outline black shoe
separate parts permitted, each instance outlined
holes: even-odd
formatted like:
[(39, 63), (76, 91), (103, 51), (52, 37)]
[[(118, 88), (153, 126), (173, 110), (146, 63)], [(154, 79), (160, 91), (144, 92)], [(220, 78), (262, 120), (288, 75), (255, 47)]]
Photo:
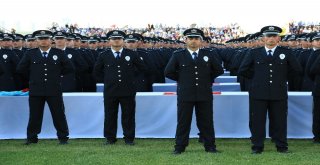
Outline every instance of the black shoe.
[(126, 141), (125, 144), (128, 145), (132, 146), (136, 144), (132, 141)]
[(26, 145), (34, 144), (38, 143), (38, 139), (34, 140), (27, 139), (25, 143), (23, 144)]
[(209, 148), (204, 150), (207, 152), (210, 153), (219, 153), (219, 151), (215, 148)]
[(261, 154), (262, 152), (262, 150), (258, 149), (253, 149), (251, 153), (252, 154)]
[(288, 149), (286, 148), (277, 148), (277, 152), (287, 154), (285, 153), (289, 153)]
[(108, 141), (108, 139), (105, 143), (105, 145), (114, 145), (115, 143), (115, 141)]
[(316, 138), (314, 138), (313, 141), (313, 143), (318, 144), (320, 143), (320, 139)]
[(65, 145), (69, 144), (67, 140), (60, 140), (59, 143), (61, 145)]
[(172, 154), (176, 155), (180, 155), (183, 151), (179, 150), (174, 150)]

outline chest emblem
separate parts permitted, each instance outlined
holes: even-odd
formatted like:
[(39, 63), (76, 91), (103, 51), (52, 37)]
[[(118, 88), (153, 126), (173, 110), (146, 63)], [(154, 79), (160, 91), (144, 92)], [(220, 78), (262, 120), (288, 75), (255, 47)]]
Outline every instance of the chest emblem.
[(126, 61), (130, 61), (130, 57), (129, 56), (125, 56), (125, 59)]
[(285, 59), (285, 54), (280, 54), (280, 56), (279, 56), (281, 60)]
[(204, 56), (203, 59), (205, 62), (208, 62), (209, 58), (206, 56)]
[(8, 57), (8, 55), (4, 54), (3, 57), (3, 59), (7, 59)]
[(53, 55), (53, 60), (55, 60), (55, 62), (58, 58), (58, 56), (57, 55)]
[(69, 54), (67, 55), (70, 60), (72, 58), (72, 54)]

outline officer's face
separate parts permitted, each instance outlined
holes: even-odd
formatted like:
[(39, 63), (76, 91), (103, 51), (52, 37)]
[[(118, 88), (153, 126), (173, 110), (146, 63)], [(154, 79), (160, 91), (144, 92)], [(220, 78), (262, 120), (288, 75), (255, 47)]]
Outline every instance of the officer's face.
[(81, 42), (79, 41), (81, 40), (78, 39), (74, 40), (73, 44), (74, 42), (74, 47), (78, 47), (76, 48), (80, 47)]
[(308, 48), (309, 46), (309, 42), (305, 41), (301, 41), (300, 43), (302, 48)]
[[(31, 48), (37, 48), (38, 46), (38, 42), (36, 41), (31, 41), (30, 46), (31, 44)], [(51, 43), (51, 42), (50, 41), (50, 43)]]
[(297, 46), (297, 42), (295, 41), (289, 41), (288, 43), (290, 47), (296, 47)]
[(97, 44), (99, 48), (103, 47), (104, 42), (103, 44), (103, 42), (98, 42)]
[(124, 38), (111, 38), (110, 41), (111, 46), (114, 47), (123, 47), (124, 42), (123, 39)]
[(202, 40), (200, 37), (187, 37), (185, 41), (188, 48), (192, 50), (196, 50), (200, 48)]
[(49, 48), (51, 46), (51, 42), (50, 38), (38, 38), (37, 41), (39, 47), (42, 48)]
[(111, 42), (107, 41), (104, 43), (104, 47), (110, 47), (110, 43)]
[(56, 38), (54, 39), (57, 47), (64, 47), (66, 44), (66, 39), (64, 38)]
[(126, 41), (125, 46), (126, 48), (131, 49), (136, 49), (138, 46), (138, 42), (134, 41)]
[(89, 44), (89, 48), (92, 49), (96, 49), (97, 47), (97, 43), (95, 42), (90, 42)]
[(277, 45), (280, 40), (280, 37), (277, 35), (268, 35), (264, 36), (264, 41), (266, 46), (269, 47), (273, 47)]
[(83, 48), (88, 48), (88, 42), (81, 42), (80, 47)]
[(3, 40), (2, 43), (2, 47), (5, 48), (12, 48), (13, 44), (12, 40)]
[(315, 48), (319, 49), (320, 47), (320, 40), (318, 39), (312, 41), (312, 46)]
[(15, 48), (19, 48), (23, 46), (23, 41), (22, 40), (18, 40), (13, 42), (13, 47)]
[(74, 46), (74, 40), (67, 40), (66, 45), (68, 46), (66, 47), (73, 48)]

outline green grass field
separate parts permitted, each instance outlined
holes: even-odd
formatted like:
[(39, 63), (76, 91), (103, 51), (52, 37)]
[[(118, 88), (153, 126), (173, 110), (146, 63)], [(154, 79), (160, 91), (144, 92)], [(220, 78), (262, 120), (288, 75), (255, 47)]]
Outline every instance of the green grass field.
[(34, 144), (27, 146), (23, 145), (24, 140), (0, 140), (0, 165), (22, 165), (26, 164), (35, 165), (49, 165), (53, 164), (62, 165), (97, 165), (122, 164), (129, 165), (133, 164), (142, 165), (167, 164), (234, 164), (236, 165), (241, 164), (245, 165), (250, 164), (265, 164), (294, 165), (313, 165), (320, 164), (320, 144), (313, 144), (311, 140), (299, 140), (289, 139), (289, 154), (283, 154), (277, 153), (274, 144), (270, 140), (266, 140), (265, 145), (265, 151), (260, 155), (252, 155), (251, 152), (249, 139), (217, 139), (217, 148), (222, 153), (214, 154), (206, 153), (201, 143), (197, 143), (197, 139), (191, 139), (190, 144), (184, 153), (177, 156), (172, 154), (174, 143), (174, 139), (136, 139), (136, 146), (126, 146), (121, 138), (115, 145), (109, 146), (103, 145), (105, 139), (71, 139), (69, 145), (58, 145), (58, 140), (43, 140), (41, 139), (38, 144)]

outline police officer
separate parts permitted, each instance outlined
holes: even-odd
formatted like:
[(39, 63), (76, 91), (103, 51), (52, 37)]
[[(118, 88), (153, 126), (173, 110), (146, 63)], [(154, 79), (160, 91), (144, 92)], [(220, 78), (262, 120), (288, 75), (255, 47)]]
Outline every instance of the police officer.
[(13, 49), (18, 56), (20, 60), (21, 59), (22, 59), (24, 52), (25, 52), (23, 48), (24, 42), (24, 36), (20, 34), (16, 34), (14, 35), (13, 48), (15, 49)]
[(309, 58), (306, 68), (306, 72), (310, 78), (314, 83), (312, 91), (313, 101), (313, 111), (312, 116), (313, 114), (312, 131), (314, 136), (313, 138), (313, 142), (316, 143), (320, 143), (320, 85), (320, 57), (319, 59), (320, 53), (320, 33), (314, 33), (316, 34), (312, 34), (311, 38), (313, 49)]
[(156, 73), (156, 69), (154, 66), (154, 64), (150, 58), (150, 54), (146, 51), (142, 49), (138, 48), (139, 44), (140, 41), (144, 39), (143, 38), (142, 35), (135, 33), (131, 34), (126, 35), (124, 40), (125, 42), (125, 46), (126, 48), (134, 51), (137, 52), (137, 53), (139, 57), (145, 64), (148, 69), (149, 73), (145, 73), (138, 70), (135, 73), (135, 80), (136, 84), (137, 92), (152, 92), (152, 89), (153, 73)]
[(185, 41), (188, 48), (180, 50), (174, 52), (166, 67), (164, 72), (166, 77), (167, 77), (178, 82), (177, 90), (178, 112), (178, 121), (176, 133), (176, 145), (173, 154), (180, 154), (184, 152), (189, 142), (188, 142), (191, 124), (193, 110), (194, 106), (197, 118), (197, 124), (204, 141), (205, 152), (216, 153), (215, 139), (213, 123), (213, 108), (212, 83), (215, 78), (223, 73), (223, 69), (210, 50), (200, 49), (202, 40), (205, 37), (202, 30), (195, 28), (184, 30)]
[(89, 45), (88, 43), (89, 37), (83, 36), (81, 38), (80, 48), (79, 50), (83, 58), (88, 65), (89, 66), (86, 72), (83, 73), (82, 76), (83, 83), (82, 84), (83, 92), (96, 92), (96, 82), (94, 79), (93, 74), (93, 70), (95, 62), (97, 57), (95, 57), (91, 50), (88, 49)]
[(45, 102), (47, 102), (52, 115), (54, 125), (57, 131), (57, 135), (60, 142), (59, 144), (67, 144), (69, 132), (65, 115), (64, 110), (60, 76), (74, 71), (73, 65), (71, 63), (67, 58), (62, 50), (51, 47), (50, 37), (52, 37), (52, 33), (47, 30), (40, 30), (33, 33), (37, 40), (39, 48), (31, 49), (26, 52), (23, 58), (18, 65), (17, 70), (22, 73), (25, 71), (29, 71), (29, 89), (30, 87), (29, 100), (30, 113), (27, 131), (27, 140), (25, 144), (27, 145), (38, 142), (38, 135), (41, 131), (41, 128), (43, 116)]
[(18, 89), (19, 87), (20, 82), (17, 81), (16, 67), (19, 62), (19, 58), (16, 54), (12, 49), (12, 42), (14, 38), (15, 37), (11, 34), (7, 33), (3, 33), (2, 36), (3, 36), (2, 43), (2, 47), (0, 50), (0, 60), (4, 65), (4, 73), (1, 77), (0, 75), (0, 91), (14, 91)]
[(280, 39), (279, 35), (282, 31), (282, 29), (276, 26), (267, 26), (260, 29), (264, 36), (265, 46), (250, 50), (246, 56), (239, 69), (239, 74), (252, 80), (249, 90), (249, 98), (251, 126), (251, 135), (252, 133), (251, 141), (253, 145), (252, 150), (252, 154), (262, 154), (264, 147), (264, 141), (266, 134), (265, 126), (266, 122), (266, 117), (267, 111), (270, 116), (270, 123), (272, 124), (273, 130), (272, 138), (274, 139), (278, 153), (288, 153), (287, 132), (287, 109), (288, 105), (287, 101), (288, 97), (287, 88), (287, 83), (288, 73), (301, 73), (302, 69), (297, 60), (289, 49), (278, 46), (278, 43)]
[(37, 48), (38, 47), (38, 43), (36, 41), (35, 36), (32, 35), (34, 34), (28, 34), (24, 36), (26, 42), (25, 43), (26, 49), (30, 49)]
[(62, 76), (61, 78), (62, 90), (64, 92), (80, 92), (82, 91), (81, 86), (81, 81), (80, 77), (79, 72), (86, 71), (88, 67), (88, 66), (81, 56), (80, 53), (72, 48), (68, 48), (66, 44), (66, 40), (68, 36), (69, 39), (71, 37), (65, 33), (61, 31), (57, 31), (53, 33), (53, 38), (56, 44), (56, 48), (63, 50), (63, 51), (68, 58), (71, 62), (75, 68), (75, 72), (70, 73)]
[(135, 131), (135, 99), (136, 91), (134, 75), (135, 67), (142, 71), (146, 71), (146, 68), (142, 60), (138, 57), (137, 53), (131, 50), (123, 48), (124, 42), (125, 33), (119, 30), (115, 30), (107, 33), (107, 38), (109, 38), (111, 45), (111, 49), (106, 50), (100, 54), (94, 68), (94, 74), (98, 79), (102, 74), (104, 77), (104, 107), (105, 111), (104, 130), (104, 135), (106, 139), (106, 145), (113, 144), (117, 141), (116, 137), (117, 131), (117, 117), (119, 105), (120, 104), (122, 111), (121, 117), (122, 121), (122, 125), (125, 143), (129, 145), (134, 145)]

